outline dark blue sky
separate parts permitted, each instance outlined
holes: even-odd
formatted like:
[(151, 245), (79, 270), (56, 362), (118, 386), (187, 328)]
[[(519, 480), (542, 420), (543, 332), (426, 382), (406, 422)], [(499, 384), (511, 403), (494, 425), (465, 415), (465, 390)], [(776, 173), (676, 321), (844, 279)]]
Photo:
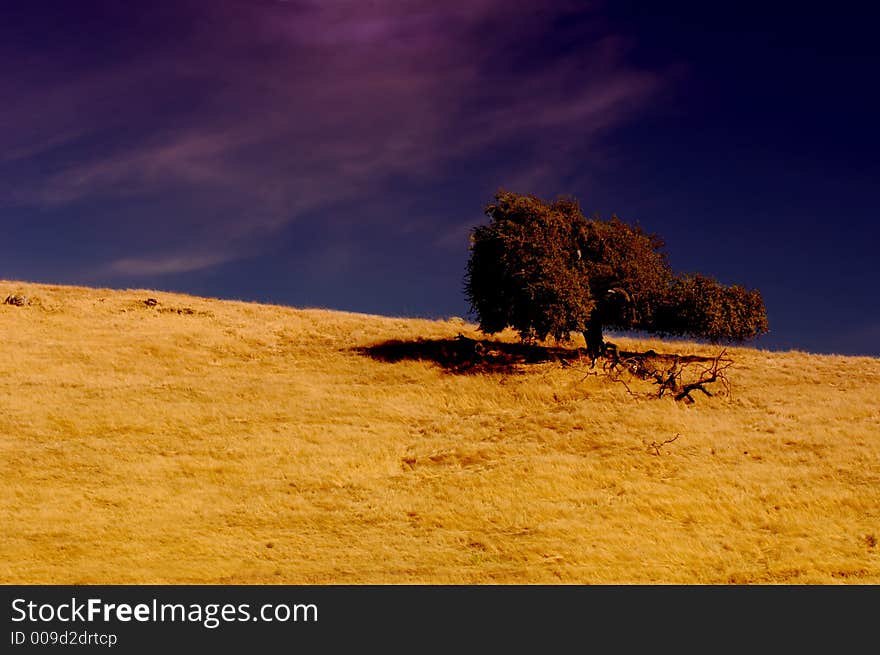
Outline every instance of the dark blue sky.
[(879, 356), (880, 128), (878, 17), (859, 4), (839, 2), (821, 10), (807, 3), (571, 2), (472, 0), (458, 2), (189, 0), (132, 3), (2, 0), (0, 10), (0, 278), (62, 283), (157, 288), (223, 297), (411, 316), (467, 315), (462, 286), (469, 228), (484, 221), (481, 209), (498, 187), (545, 196), (575, 195), (587, 213), (616, 214), (664, 236), (673, 266), (762, 290), (772, 329), (758, 346)]

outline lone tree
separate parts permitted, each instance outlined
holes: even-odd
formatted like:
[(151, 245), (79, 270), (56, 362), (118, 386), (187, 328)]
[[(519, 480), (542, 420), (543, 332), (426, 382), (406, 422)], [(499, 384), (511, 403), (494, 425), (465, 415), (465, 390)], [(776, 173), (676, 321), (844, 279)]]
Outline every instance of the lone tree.
[(559, 199), (547, 204), (535, 196), (499, 191), (485, 210), (491, 223), (473, 229), (464, 290), (483, 332), (491, 334), (512, 326), (525, 341), (551, 337), (567, 341), (571, 332), (583, 333), (589, 353), (595, 359), (604, 352), (603, 329), (641, 330), (664, 335), (690, 336), (715, 341), (746, 341), (767, 331), (766, 311), (759, 291), (724, 285), (705, 275), (675, 275), (668, 263), (661, 238), (616, 219), (604, 220), (585, 218), (575, 200)]

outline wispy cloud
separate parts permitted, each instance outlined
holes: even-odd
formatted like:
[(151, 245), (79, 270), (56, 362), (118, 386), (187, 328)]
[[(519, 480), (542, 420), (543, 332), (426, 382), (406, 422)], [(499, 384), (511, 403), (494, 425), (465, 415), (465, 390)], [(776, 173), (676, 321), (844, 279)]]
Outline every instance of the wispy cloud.
[(213, 267), (237, 259), (236, 255), (229, 253), (214, 253), (202, 255), (189, 253), (178, 255), (161, 255), (154, 257), (145, 256), (119, 259), (111, 262), (108, 268), (110, 272), (126, 276), (148, 276), (184, 273)]
[[(27, 73), (0, 81), (0, 93), (15, 100), (0, 107), (0, 122), (13, 128), (0, 132), (7, 204), (62, 208), (97, 199), (120, 203), (167, 202), (192, 194), (186, 210), (163, 212), (151, 219), (154, 229), (174, 228), (177, 239), (154, 258), (123, 257), (111, 269), (130, 275), (151, 275), (209, 267), (228, 260), (231, 242), (247, 248), (309, 212), (345, 200), (355, 206), (383, 192), (391, 180), (415, 180), (419, 185), (454, 177), (462, 163), (480, 159), (493, 162), (481, 175), (491, 188), (511, 178), (537, 181), (570, 172), (579, 154), (596, 145), (598, 137), (631, 117), (663, 82), (659, 75), (627, 65), (627, 43), (603, 28), (600, 12), (576, 29), (558, 27), (567, 3), (495, 0), (382, 2), (182, 2), (177, 10), (181, 24), (191, 25), (179, 40), (156, 38), (155, 48), (127, 54), (114, 63), (74, 62), (61, 76), (52, 58), (32, 61)], [(522, 154), (514, 159), (495, 155), (507, 148)], [(564, 45), (559, 54), (547, 53), (547, 42)], [(206, 220), (214, 236), (207, 244), (203, 237)], [(438, 225), (434, 236), (448, 232), (448, 226)]]

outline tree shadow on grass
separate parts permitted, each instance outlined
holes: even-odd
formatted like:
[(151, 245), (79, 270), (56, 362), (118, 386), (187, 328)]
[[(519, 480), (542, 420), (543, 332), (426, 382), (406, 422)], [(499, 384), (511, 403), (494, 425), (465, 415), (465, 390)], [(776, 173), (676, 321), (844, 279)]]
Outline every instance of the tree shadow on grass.
[(371, 346), (356, 348), (356, 351), (375, 360), (390, 363), (404, 361), (427, 361), (435, 363), (448, 372), (459, 374), (468, 374), (492, 372), (512, 373), (522, 370), (522, 365), (550, 362), (567, 363), (587, 357), (586, 350), (486, 340), (476, 340), (460, 336), (447, 339), (390, 340)]
[(454, 338), (444, 339), (390, 340), (369, 346), (354, 348), (356, 352), (381, 362), (420, 361), (433, 362), (448, 372), (461, 374), (525, 372), (527, 365), (554, 362), (564, 367), (581, 364), (598, 369), (613, 378), (618, 378), (625, 370), (639, 378), (658, 380), (657, 384), (672, 384), (677, 389), (681, 382), (680, 378), (687, 365), (715, 362), (716, 369), (724, 353), (714, 356), (663, 354), (650, 350), (643, 352), (618, 351), (616, 346), (610, 343), (599, 364), (592, 360), (585, 349), (472, 339), (460, 335)]

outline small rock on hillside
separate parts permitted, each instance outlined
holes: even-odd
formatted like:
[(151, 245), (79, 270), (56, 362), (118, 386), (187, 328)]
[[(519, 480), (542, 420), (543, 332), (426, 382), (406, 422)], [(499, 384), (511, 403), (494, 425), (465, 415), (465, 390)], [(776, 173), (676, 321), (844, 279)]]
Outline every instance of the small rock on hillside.
[(4, 304), (16, 306), (21, 307), (27, 306), (31, 303), (28, 297), (22, 294), (10, 294), (5, 298)]

